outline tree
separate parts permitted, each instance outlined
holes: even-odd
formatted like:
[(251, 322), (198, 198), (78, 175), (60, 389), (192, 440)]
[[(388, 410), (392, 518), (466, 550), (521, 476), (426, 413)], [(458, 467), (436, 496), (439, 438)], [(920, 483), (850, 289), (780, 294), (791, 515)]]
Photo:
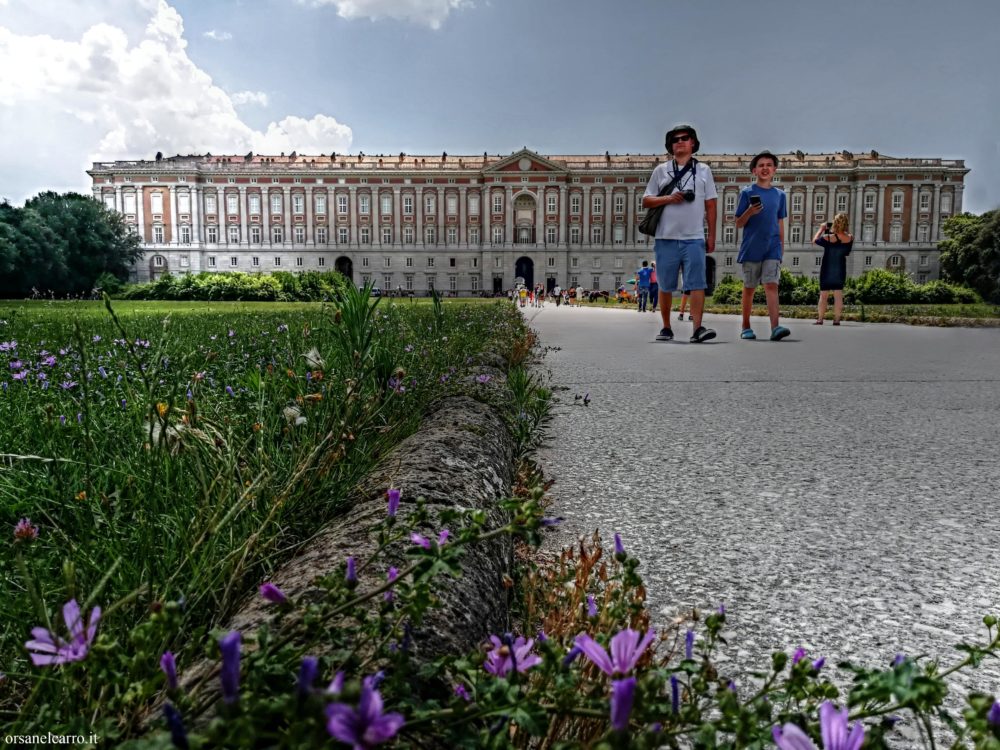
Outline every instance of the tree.
[(946, 278), (975, 289), (986, 301), (1000, 304), (1000, 208), (980, 215), (964, 213), (945, 220), (942, 229), (947, 238), (938, 244), (942, 251), (941, 266)]

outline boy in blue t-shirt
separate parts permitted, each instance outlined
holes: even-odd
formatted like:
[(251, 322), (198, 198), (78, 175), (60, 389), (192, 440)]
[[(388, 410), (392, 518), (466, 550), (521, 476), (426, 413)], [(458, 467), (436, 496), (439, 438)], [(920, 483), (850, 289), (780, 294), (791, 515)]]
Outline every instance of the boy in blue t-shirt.
[(760, 284), (764, 285), (771, 328), (770, 340), (777, 341), (790, 335), (790, 331), (779, 323), (778, 289), (783, 248), (784, 220), (787, 216), (786, 195), (771, 184), (778, 165), (778, 158), (765, 150), (753, 157), (749, 166), (756, 179), (755, 183), (741, 191), (736, 211), (736, 227), (744, 229), (737, 261), (742, 266), (744, 281), (742, 297), (742, 339), (751, 340), (756, 338), (750, 324), (750, 314), (755, 290)]
[(641, 268), (637, 270), (636, 275), (637, 284), (638, 312), (645, 312), (647, 309), (647, 301), (649, 297), (652, 273), (652, 269), (649, 266), (649, 262), (643, 259)]

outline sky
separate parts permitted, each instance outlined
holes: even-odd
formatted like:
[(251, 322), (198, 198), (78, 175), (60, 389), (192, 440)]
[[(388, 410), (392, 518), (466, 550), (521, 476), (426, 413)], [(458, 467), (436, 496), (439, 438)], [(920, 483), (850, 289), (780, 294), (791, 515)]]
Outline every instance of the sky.
[(151, 159), (155, 155), (277, 153), (454, 154), (509, 154), (525, 146), (542, 154), (662, 153), (664, 132), (678, 122), (696, 125), (704, 153), (877, 151), (890, 156), (964, 159), (968, 169), (963, 209), (977, 213), (1000, 207), (1000, 0), (711, 0), (130, 0), (0, 0), (0, 197), (17, 204), (44, 190), (90, 190), (86, 169), (101, 159)]

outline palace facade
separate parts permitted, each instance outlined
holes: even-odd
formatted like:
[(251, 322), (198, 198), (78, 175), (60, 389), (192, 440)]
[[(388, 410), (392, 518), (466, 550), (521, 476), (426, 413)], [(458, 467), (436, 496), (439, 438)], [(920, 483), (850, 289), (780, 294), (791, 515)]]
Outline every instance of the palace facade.
[[(432, 289), (463, 295), (499, 292), (523, 282), (610, 290), (630, 278), (643, 259), (652, 259), (652, 240), (636, 230), (643, 215), (641, 200), (651, 171), (666, 155), (542, 155), (525, 149), (508, 156), (318, 155), (177, 156), (146, 161), (97, 162), (91, 170), (94, 197), (122, 213), (141, 236), (145, 254), (133, 270), (133, 280), (146, 281), (167, 273), (339, 270), (359, 285), (370, 280), (381, 289), (425, 293)], [(961, 211), (965, 162), (935, 158), (901, 158), (845, 152), (826, 154), (783, 153), (775, 184), (788, 194), (784, 264), (792, 273), (818, 276), (821, 253), (810, 241), (819, 225), (846, 211), (857, 242), (847, 264), (852, 277), (875, 267), (906, 273), (920, 283), (939, 278), (939, 242), (942, 220)], [(697, 158), (712, 168), (719, 196), (714, 257), (709, 257), (709, 281), (737, 272), (736, 257), (741, 237), (734, 216), (739, 191), (751, 182), (749, 155), (699, 154)]]

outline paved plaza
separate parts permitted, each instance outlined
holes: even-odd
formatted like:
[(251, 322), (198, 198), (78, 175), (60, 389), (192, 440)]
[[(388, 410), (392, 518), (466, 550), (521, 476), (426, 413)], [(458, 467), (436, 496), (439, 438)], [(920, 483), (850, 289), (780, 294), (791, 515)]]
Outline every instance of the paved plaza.
[[(523, 311), (550, 350), (542, 363), (561, 390), (541, 464), (554, 480), (552, 514), (566, 517), (553, 547), (599, 527), (607, 539), (619, 531), (629, 552), (639, 557), (655, 623), (693, 606), (727, 608), (728, 659), (739, 659), (742, 670), (767, 666), (770, 652), (805, 647), (811, 657), (825, 656), (831, 665), (846, 658), (871, 666), (887, 663), (897, 653), (938, 655), (949, 665), (960, 657), (950, 646), (964, 638), (986, 635), (980, 618), (1000, 608), (1000, 329), (934, 328), (848, 322), (839, 327), (790, 320), (791, 338), (770, 343), (766, 318), (753, 318), (758, 341), (740, 341), (739, 317), (706, 315), (705, 324), (720, 334), (712, 343), (688, 344), (692, 324), (673, 320), (675, 342), (655, 342), (660, 316), (628, 309), (556, 308)], [(955, 684), (1000, 693), (1000, 669), (993, 663)], [(589, 408), (573, 398), (590, 392)]]

